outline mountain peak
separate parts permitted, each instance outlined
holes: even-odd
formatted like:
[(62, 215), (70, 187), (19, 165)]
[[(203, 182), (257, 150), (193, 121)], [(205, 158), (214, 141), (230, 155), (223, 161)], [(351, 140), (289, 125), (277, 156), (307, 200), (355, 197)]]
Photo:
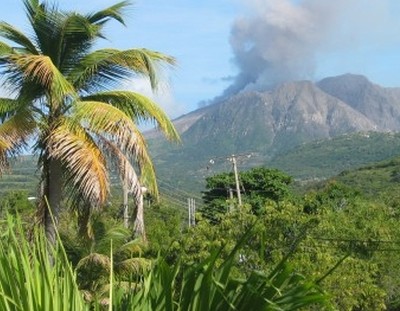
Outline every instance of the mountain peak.
[(336, 83), (344, 84), (359, 85), (359, 86), (363, 85), (372, 84), (368, 79), (368, 78), (362, 75), (349, 73), (346, 73), (346, 74), (330, 77), (325, 78), (318, 82), (317, 85), (322, 85)]
[(284, 83), (271, 90), (262, 92), (256, 91), (242, 92), (224, 100), (192, 112), (179, 118), (174, 122), (182, 135), (183, 144), (182, 155), (187, 153), (194, 159), (202, 155), (208, 157), (210, 152), (214, 155), (221, 155), (252, 151), (259, 152), (269, 157), (294, 147), (300, 144), (318, 139), (330, 138), (347, 133), (373, 131), (400, 131), (400, 89), (391, 89), (382, 87), (369, 81), (365, 76), (352, 74), (345, 74), (340, 76), (327, 78), (322, 80), (316, 84), (309, 81), (296, 81)]
[(339, 76), (326, 78), (317, 83), (317, 86), (326, 93), (339, 99), (358, 111), (377, 124), (384, 130), (400, 130), (400, 94), (398, 90), (385, 88), (371, 82), (365, 76), (352, 74), (346, 74)]

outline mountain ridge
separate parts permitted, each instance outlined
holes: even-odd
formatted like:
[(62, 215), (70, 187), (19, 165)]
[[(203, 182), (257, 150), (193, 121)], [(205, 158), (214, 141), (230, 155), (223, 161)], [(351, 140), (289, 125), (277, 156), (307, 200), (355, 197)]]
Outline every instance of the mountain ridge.
[[(400, 131), (400, 88), (384, 88), (369, 81), (365, 76), (346, 74), (341, 76), (326, 78), (316, 83), (308, 81), (299, 81), (283, 83), (272, 90), (262, 92), (258, 91), (250, 91), (239, 93), (227, 99), (196, 110), (188, 113), (173, 121), (185, 141), (190, 144), (201, 144), (205, 141), (221, 144), (228, 140), (240, 141), (236, 145), (243, 145), (243, 140), (253, 135), (257, 138), (255, 142), (261, 142), (272, 150), (279, 152), (286, 149), (288, 144), (296, 145), (317, 139), (334, 137), (345, 133), (375, 131)], [(233, 146), (226, 151), (233, 152), (244, 148)], [(259, 147), (248, 143), (244, 142), (249, 148)], [(158, 137), (152, 132), (148, 137), (153, 138)]]
[(203, 176), (204, 169), (211, 158), (228, 156), (234, 154), (250, 154), (254, 155), (246, 166), (267, 165), (274, 159), (303, 144), (319, 140), (325, 140), (353, 133), (383, 132), (384, 133), (400, 131), (400, 88), (385, 88), (373, 83), (364, 76), (349, 74), (327, 78), (315, 83), (308, 81), (286, 82), (270, 90), (241, 92), (224, 100), (194, 111), (180, 117), (174, 121), (182, 137), (182, 144), (178, 146), (172, 145), (154, 135), (149, 140), (151, 153), (155, 161), (157, 170), (165, 174), (170, 170), (191, 176)]
[[(368, 125), (366, 131), (372, 130), (381, 131), (396, 131), (400, 130), (400, 94), (400, 88), (393, 88), (384, 87), (373, 83), (364, 76), (353, 74), (345, 74), (338, 76), (325, 78), (315, 83), (307, 80), (282, 83), (271, 90), (261, 91), (247, 91), (236, 94), (231, 97), (187, 113), (172, 121), (182, 135), (205, 116), (210, 119), (209, 115), (214, 113), (218, 107), (234, 100), (231, 99), (258, 94), (269, 94), (276, 97), (281, 94), (280, 102), (285, 97), (293, 96), (293, 92), (303, 91), (307, 88), (317, 88), (323, 92), (325, 96), (331, 96), (338, 100), (339, 105), (346, 106), (347, 112), (351, 107), (352, 113), (358, 114), (358, 119), (360, 119), (360, 114), (370, 120), (368, 121), (364, 120), (364, 126)], [(159, 136), (155, 131), (150, 131), (145, 134), (152, 138)], [(386, 116), (391, 116), (391, 118), (382, 119), (382, 113)], [(379, 114), (376, 114), (377, 111), (383, 111)], [(311, 100), (312, 94), (308, 94)], [(248, 103), (252, 100), (248, 98)], [(350, 126), (349, 131), (353, 130)], [(392, 104), (397, 101), (396, 105)]]

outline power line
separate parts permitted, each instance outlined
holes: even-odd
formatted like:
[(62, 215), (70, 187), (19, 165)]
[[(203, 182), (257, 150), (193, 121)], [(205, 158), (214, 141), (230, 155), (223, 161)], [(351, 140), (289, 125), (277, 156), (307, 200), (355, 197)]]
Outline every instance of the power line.
[(238, 201), (238, 206), (241, 207), (242, 203), (240, 185), (239, 177), (237, 164), (238, 160), (244, 158), (249, 158), (255, 153), (247, 153), (245, 154), (238, 154), (236, 155), (232, 154), (231, 156), (217, 157), (211, 158), (209, 161), (210, 164), (214, 164), (216, 160), (220, 159), (224, 159), (232, 163), (233, 172), (234, 172), (235, 181), (236, 193)]
[[(162, 193), (161, 191), (161, 196), (164, 196), (168, 198), (174, 202), (179, 204), (181, 207), (185, 207), (186, 209), (187, 203), (187, 197), (183, 198), (184, 197), (175, 197), (172, 195), (166, 193)], [(201, 203), (199, 206), (196, 202), (196, 205), (198, 205), (200, 209), (204, 207)], [(192, 198), (191, 198), (191, 199), (195, 200)]]
[(384, 243), (391, 244), (400, 244), (400, 241), (392, 240), (394, 241), (388, 240), (376, 240), (370, 239), (364, 240), (360, 239), (340, 238), (330, 238), (316, 237), (312, 237), (313, 239), (318, 240), (332, 242), (346, 242), (355, 243), (353, 242), (362, 243), (379, 243), (386, 244)]
[(185, 196), (186, 197), (192, 197), (197, 198), (201, 200), (201, 197), (192, 193), (187, 192), (181, 189), (177, 188), (173, 186), (168, 182), (164, 181), (160, 179), (157, 181), (163, 185), (163, 187), (167, 187), (175, 191), (173, 192), (179, 193)]

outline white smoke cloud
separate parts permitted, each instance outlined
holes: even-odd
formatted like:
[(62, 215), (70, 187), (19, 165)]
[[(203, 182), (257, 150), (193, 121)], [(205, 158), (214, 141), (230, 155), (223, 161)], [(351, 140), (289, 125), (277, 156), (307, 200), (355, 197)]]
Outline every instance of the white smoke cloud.
[(237, 65), (239, 72), (231, 86), (225, 91), (221, 98), (249, 89), (263, 90), (285, 81), (304, 79), (312, 79), (318, 65), (316, 56), (321, 57), (321, 53), (338, 49), (353, 49), (357, 46), (370, 45), (373, 41), (377, 45), (388, 40), (398, 34), (399, 24), (396, 17), (390, 11), (390, 0), (373, 0), (369, 1), (361, 0), (305, 0), (301, 1), (279, 0), (242, 0), (247, 9), (247, 14), (236, 19), (232, 27), (230, 41), (234, 55), (233, 61)]
[(338, 5), (338, 1), (305, 1), (298, 5), (288, 0), (251, 0), (246, 2), (250, 9), (250, 14), (236, 20), (231, 31), (231, 44), (234, 54), (234, 60), (240, 71), (234, 83), (226, 92), (235, 93), (243, 89), (264, 89), (281, 82), (311, 77), (315, 68), (315, 50), (322, 44), (327, 32), (332, 24), (333, 16), (330, 12)]

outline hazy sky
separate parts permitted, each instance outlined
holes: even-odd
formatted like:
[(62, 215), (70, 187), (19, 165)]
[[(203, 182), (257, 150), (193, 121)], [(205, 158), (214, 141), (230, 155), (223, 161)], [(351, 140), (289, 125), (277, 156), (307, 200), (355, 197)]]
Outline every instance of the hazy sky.
[[(160, 51), (176, 57), (179, 65), (172, 71), (168, 71), (165, 76), (169, 86), (162, 86), (156, 99), (173, 118), (197, 108), (200, 101), (209, 101), (223, 94), (235, 93), (245, 89), (262, 89), (288, 79), (306, 79), (317, 80), (324, 77), (346, 73), (365, 74), (370, 80), (384, 86), (400, 86), (400, 1), (396, 0), (210, 0), (136, 0), (128, 15), (126, 29), (113, 22), (107, 33), (109, 40), (101, 42), (101, 46), (112, 46), (118, 48), (144, 47)], [(26, 26), (22, 0), (1, 0), (0, 20), (8, 21), (26, 31)], [(58, 0), (60, 8), (73, 9), (82, 12), (90, 12), (115, 4), (115, 0)], [(145, 81), (133, 81), (135, 89), (148, 94), (149, 88)]]

